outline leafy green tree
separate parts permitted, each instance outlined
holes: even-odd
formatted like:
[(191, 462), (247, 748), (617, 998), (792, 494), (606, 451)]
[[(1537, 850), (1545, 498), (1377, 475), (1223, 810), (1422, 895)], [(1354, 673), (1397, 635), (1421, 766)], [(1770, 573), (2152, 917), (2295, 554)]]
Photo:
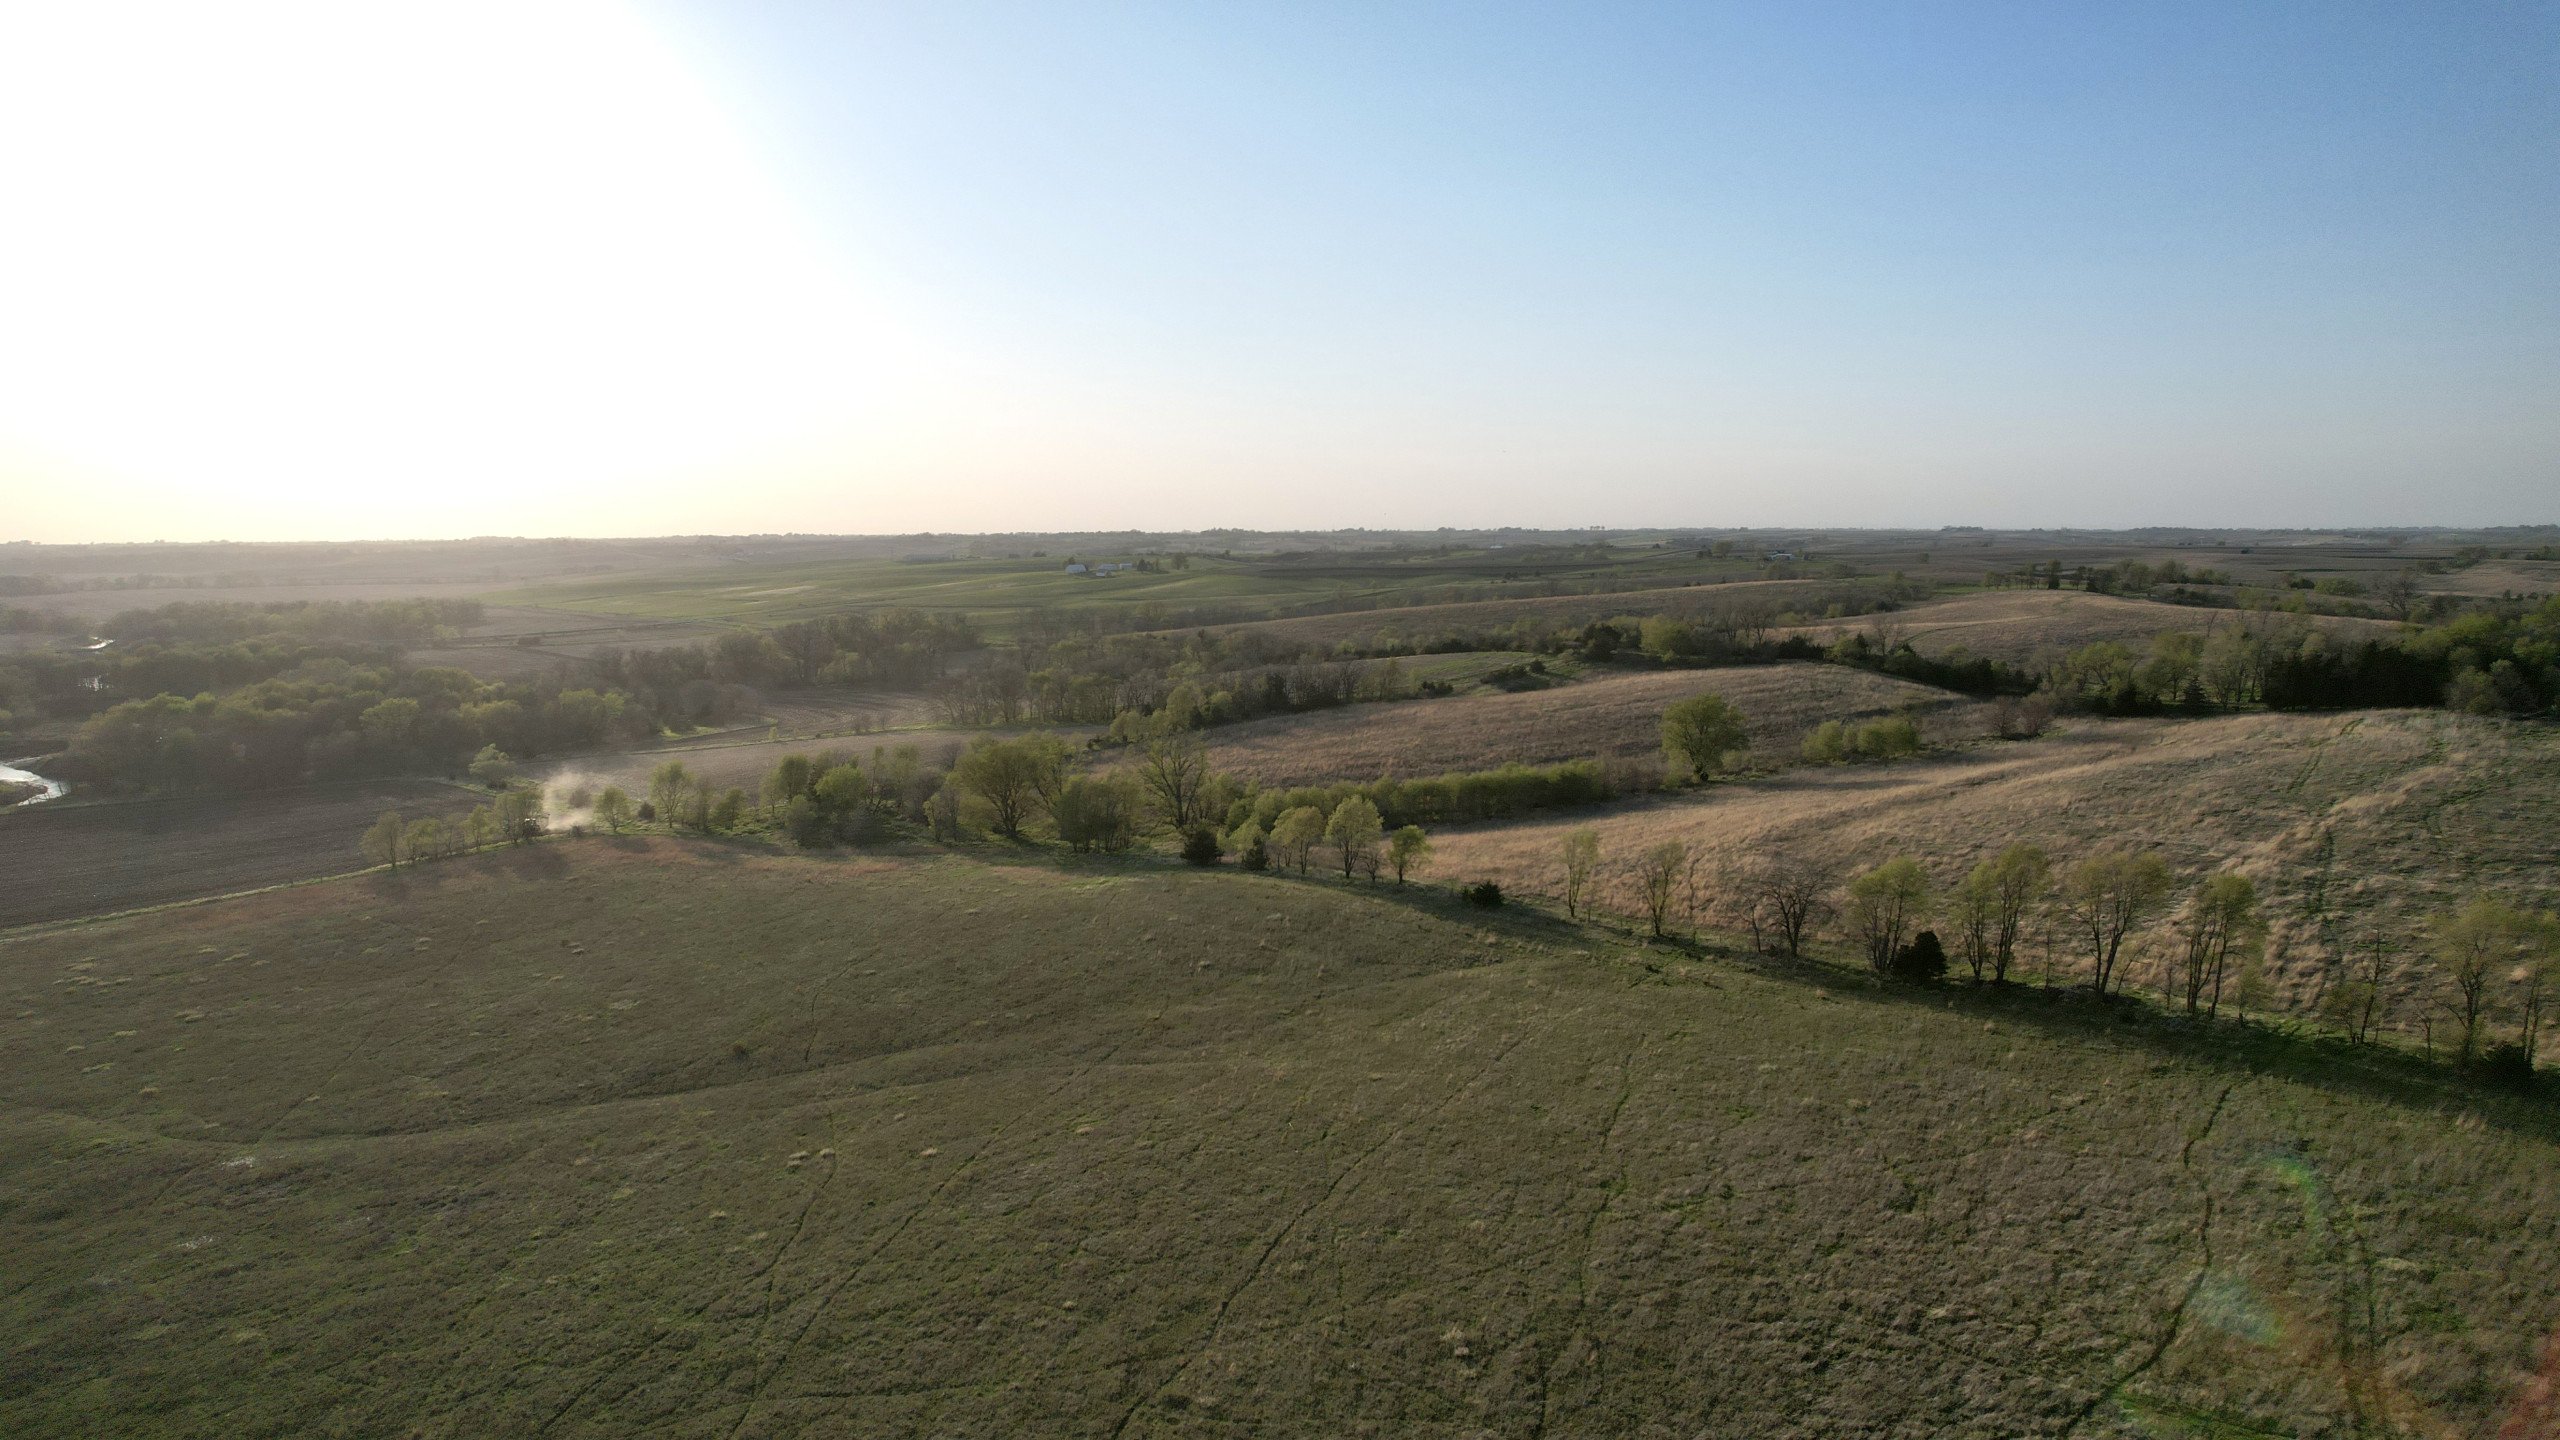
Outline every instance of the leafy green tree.
[(1064, 783), (1065, 747), (1052, 735), (1030, 735), (1007, 740), (979, 736), (960, 757), (953, 774), (958, 783), (985, 806), (996, 833), (1010, 839), (1021, 839), (1023, 825), (1034, 815), (1051, 806)]
[(736, 830), (743, 821), (750, 804), (743, 788), (730, 787), (712, 805), (709, 820), (710, 829), (726, 833)]
[(384, 811), (360, 837), (360, 849), (365, 858), (372, 863), (396, 869), (403, 855), (404, 826), (401, 815), (394, 811)]
[(628, 794), (618, 787), (608, 786), (595, 797), (593, 808), (594, 818), (617, 835), (634, 820), (634, 806)]
[(463, 848), (475, 850), (494, 845), (503, 834), (499, 819), (488, 805), (474, 807), (463, 822)]
[(1708, 693), (1680, 701), (1667, 708), (1661, 720), (1663, 750), (1674, 763), (1683, 766), (1694, 778), (1703, 780), (1726, 769), (1732, 756), (1748, 746), (1748, 733), (1741, 712), (1722, 696)]
[(652, 771), (647, 794), (648, 802), (659, 820), (670, 825), (677, 824), (693, 787), (693, 777), (682, 761), (670, 760), (659, 765)]
[(820, 773), (815, 761), (807, 755), (795, 753), (782, 757), (761, 781), (760, 796), (766, 807), (785, 807), (792, 799), (810, 794)]
[(2101, 996), (2109, 994), (2125, 937), (2153, 916), (2172, 889), (2175, 878), (2157, 854), (2108, 851), (2086, 858), (2065, 874), (2057, 894), (2066, 915), (2090, 945), (2093, 989)]
[[(1165, 824), (1177, 832), (1187, 832), (1208, 818), (1206, 800), (1212, 776), (1206, 745), (1198, 735), (1185, 732), (1183, 722), (1167, 719), (1172, 731), (1144, 742), (1139, 753), (1138, 773)], [(1187, 690), (1196, 696), (1196, 687), (1178, 687), (1177, 696)], [(1173, 703), (1168, 702), (1166, 716), (1174, 715)]]
[(504, 837), (513, 843), (521, 844), (541, 833), (545, 816), (545, 806), (540, 792), (531, 788), (507, 791), (498, 798), (495, 805), (495, 818)]
[(440, 858), (447, 854), (449, 849), (448, 829), (442, 821), (434, 817), (427, 817), (409, 823), (404, 833), (401, 848), (414, 860)]
[(2458, 1061), (2468, 1067), (2481, 1057), (2482, 1038), (2497, 1009), (2497, 986), (2503, 979), (2524, 988), (2530, 1002), (2528, 1023), (2523, 1026), (2523, 1046), (2529, 1057), (2539, 1030), (2554, 951), (2560, 949), (2560, 925), (2551, 918), (2483, 896), (2473, 899), (2461, 911), (2436, 921), (2433, 937), (2439, 975), (2453, 993), (2451, 1007), (2460, 1030)]
[(492, 789), (501, 788), (509, 784), (516, 778), (517, 770), (514, 761), (495, 744), (491, 743), (483, 746), (468, 765), (468, 772), (473, 780)]
[(1596, 829), (1586, 826), (1571, 831), (1563, 838), (1562, 847), (1565, 876), (1564, 894), (1569, 916), (1578, 918), (1580, 905), (1599, 864), (1601, 856), (1601, 839)]
[(1087, 775), (1070, 778), (1061, 789), (1051, 811), (1060, 839), (1080, 852), (1098, 850), (1115, 854), (1128, 849), (1138, 836), (1145, 799), (1139, 783), (1123, 775)]
[(1902, 948), (1907, 932), (1930, 914), (1932, 897), (1928, 874), (1909, 857), (1896, 857), (1853, 879), (1847, 889), (1847, 912), (1866, 949), (1871, 968), (1881, 974), (1889, 971)]
[(1428, 835), (1420, 826), (1408, 824), (1399, 828), (1387, 839), (1387, 858), (1399, 884), (1405, 884), (1409, 874), (1420, 872), (1428, 863), (1432, 848)]
[(1357, 872), (1375, 873), (1377, 847), (1383, 832), (1383, 821), (1375, 805), (1365, 797), (1355, 795), (1339, 803), (1327, 821), (1325, 836), (1336, 846), (1344, 876), (1349, 879)]
[(2184, 930), (2184, 952), (2181, 978), (2187, 1013), (2217, 1014), (2234, 953), (2245, 954), (2262, 929), (2254, 884), (2245, 876), (2232, 871), (2209, 876), (2198, 887), (2188, 907)]
[(1326, 820), (1322, 811), (1308, 804), (1290, 809), (1277, 817), (1269, 838), (1270, 845), (1278, 850), (1284, 861), (1291, 864), (1302, 874), (1306, 871), (1313, 847), (1323, 839), (1326, 831)]
[(1950, 895), (1949, 916), (1957, 928), (1959, 947), (1977, 982), (2004, 983), (2015, 960), (2017, 945), (2028, 915), (2050, 888), (2050, 863), (2042, 850), (2023, 843), (2010, 845), (1996, 857), (1977, 864)]

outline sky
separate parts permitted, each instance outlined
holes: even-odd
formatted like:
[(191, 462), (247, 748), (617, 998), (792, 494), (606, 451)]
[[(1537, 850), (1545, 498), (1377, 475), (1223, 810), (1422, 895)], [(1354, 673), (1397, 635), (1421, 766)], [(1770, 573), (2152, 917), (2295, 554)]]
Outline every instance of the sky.
[(1483, 525), (2472, 525), (2560, 522), (2560, 6), (2541, 4), (1570, 4), (683, 3), (679, 0), (167, 5), (0, 0), (0, 538), (57, 541)]

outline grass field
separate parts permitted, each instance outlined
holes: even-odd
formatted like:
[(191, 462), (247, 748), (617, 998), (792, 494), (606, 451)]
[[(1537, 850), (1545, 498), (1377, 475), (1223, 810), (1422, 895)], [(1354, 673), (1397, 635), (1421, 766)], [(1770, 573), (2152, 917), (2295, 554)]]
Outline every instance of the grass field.
[(10, 1256), (0, 1430), (13, 1435), (1842, 1435), (2487, 1434), (2512, 1412), (2560, 1315), (2560, 1157), (2548, 1108), (2470, 1098), (2415, 1075), (2335, 1069), (2317, 1081), (2280, 1051), (2226, 1053), (2054, 1004), (1910, 996), (1631, 949), (1542, 921), (1268, 878), (938, 859), (809, 860), (666, 842), (591, 839), (0, 943), (0, 1251)]
[[(1908, 639), (1923, 655), (1941, 655), (1960, 646), (1975, 655), (2017, 663), (2046, 658), (2101, 641), (2116, 641), (2140, 651), (2158, 635), (2175, 632), (2206, 633), (2221, 626), (2248, 623), (2265, 625), (2280, 617), (2245, 616), (2242, 612), (2080, 592), (2014, 589), (1976, 592), (1918, 604), (1900, 611), (1830, 624), (1795, 627), (1791, 632), (1825, 642), (1851, 632), (1887, 630)], [(2324, 633), (2345, 640), (2390, 637), (2400, 628), (2389, 623), (2340, 617), (2306, 617)]]
[(1547, 764), (1596, 756), (1642, 758), (1660, 755), (1660, 712), (1676, 700), (1703, 693), (1722, 694), (1742, 709), (1750, 727), (1756, 762), (1792, 762), (1804, 732), (1829, 719), (1869, 718), (1911, 706), (1941, 739), (1974, 733), (1980, 705), (1950, 692), (1838, 666), (1793, 662), (1768, 666), (1610, 674), (1540, 691), (1367, 705), (1259, 720), (1208, 731), (1214, 765), (1273, 786), (1396, 775), (1406, 778), (1513, 763)]
[(1549, 584), (1655, 587), (1673, 575), (1730, 576), (1746, 572), (1741, 562), (1697, 562), (1684, 553), (1624, 552), (1583, 564), (1509, 560), (1498, 554), (1223, 558), (1191, 554), (1186, 568), (1096, 578), (1065, 573), (1069, 553), (1087, 562), (1129, 560), (1135, 553), (1106, 546), (1056, 550), (1041, 558), (918, 561), (869, 558), (604, 577), (492, 594), (491, 601), (593, 614), (770, 625), (850, 610), (907, 607), (968, 613), (1001, 632), (1025, 612), (1159, 606), (1175, 611), (1209, 609), (1272, 613), (1309, 605), (1378, 606), (1472, 594), (1499, 594), (1503, 586)]
[(383, 809), (398, 809), (412, 818), (461, 813), (488, 797), (438, 782), (390, 780), (237, 796), (204, 796), (93, 803), (50, 802), (0, 811), (0, 867), (11, 879), (0, 891), (0, 928), (103, 913), (346, 871), (362, 866), (355, 838)]
[(1524, 620), (1576, 626), (1613, 617), (1703, 613), (1728, 605), (1762, 606), (1773, 613), (1797, 606), (1820, 606), (1854, 583), (1840, 580), (1739, 580), (1608, 592), (1385, 607), (1352, 612), (1250, 622), (1252, 629), (1304, 643), (1328, 646), (1349, 642), (1364, 645), (1383, 640), (1410, 643), (1510, 626)]
[[(1993, 744), (1893, 765), (1806, 769), (1585, 815), (1485, 827), (1439, 837), (1442, 874), (1497, 878), (1507, 887), (1548, 894), (1562, 884), (1557, 853), (1565, 830), (1594, 824), (1612, 862), (1602, 878), (1603, 903), (1631, 913), (1636, 907), (1625, 862), (1670, 837), (1688, 842), (1717, 870), (1775, 846), (1857, 867), (1905, 853), (1925, 862), (1942, 885), (2014, 840), (2037, 843), (2066, 858), (2107, 846), (2155, 848), (2188, 879), (2231, 865), (2256, 879), (2274, 925), (2268, 948), (2279, 997), (2307, 1003), (2340, 946), (2366, 946), (2377, 927), (2399, 954), (2423, 953), (2425, 920), (2479, 889), (2546, 906), (2560, 901), (2560, 877), (2552, 872), (2553, 815), (2560, 812), (2560, 727), (2417, 710), (2349, 715), (2247, 715), (2192, 721), (2077, 721), (2040, 741)], [(2134, 974), (2147, 984), (2170, 939), (2163, 926), (2140, 951)], [(2410, 966), (2400, 988), (2402, 1018), (2415, 1022)]]

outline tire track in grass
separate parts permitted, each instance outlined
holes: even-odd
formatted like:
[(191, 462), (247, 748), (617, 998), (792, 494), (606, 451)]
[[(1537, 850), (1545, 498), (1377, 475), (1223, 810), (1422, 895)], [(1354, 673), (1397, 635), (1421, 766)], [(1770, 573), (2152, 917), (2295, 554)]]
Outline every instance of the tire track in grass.
[(1463, 1082), (1424, 1113), (1396, 1126), (1338, 1171), (1320, 1193), (1277, 1226), (1263, 1244), (1241, 1278), (1221, 1298), (1198, 1342), (1171, 1372), (1124, 1411), (1110, 1433), (1116, 1440), (1125, 1434), (1138, 1415), (1179, 1382), (1215, 1344), (1236, 1301), (1257, 1282), (1275, 1251), (1311, 1216), (1329, 1203), (1376, 1155), (1418, 1127), (1439, 1116), (1468, 1095), (1538, 1029), (1532, 1025), (1519, 1031)]
[[(789, 1367), (804, 1341), (843, 1291), (866, 1273), (874, 1262), (898, 1241), (919, 1216), (932, 1207), (997, 1144), (1016, 1122), (1035, 1111), (1026, 1109), (999, 1123), (975, 1150), (947, 1173), (939, 1183), (894, 1223), (888, 1232), (833, 1283), (822, 1288), (808, 1318), (795, 1330), (770, 1369), (759, 1364), (750, 1393), (737, 1420), (728, 1433), (733, 1440), (744, 1432), (769, 1386)], [(1160, 1010), (1103, 1054), (1052, 1087), (1043, 1096), (1037, 1111), (1043, 1114), (1060, 1095), (1109, 1062), (1128, 1045), (1143, 1037), (1164, 1015)], [(761, 1321), (756, 1344), (760, 1347), (763, 1333)]]
[(2193, 1178), (2193, 1156), (2197, 1147), (2210, 1136), (2237, 1083), (2225, 1084), (2200, 1128), (2190, 1134), (2180, 1152), (2180, 1172), (2198, 1187), (2201, 1209), (2197, 1227), (2199, 1259), (2196, 1271), (2172, 1308), (2160, 1333), (2146, 1355), (2109, 1382), (2064, 1423), (2059, 1435), (2073, 1435), (2102, 1406), (2119, 1396), (2125, 1387), (2155, 1367), (2179, 1338), (2187, 1311), (2211, 1272), (2213, 1261), (2212, 1228), (2216, 1210), (2209, 1183)]

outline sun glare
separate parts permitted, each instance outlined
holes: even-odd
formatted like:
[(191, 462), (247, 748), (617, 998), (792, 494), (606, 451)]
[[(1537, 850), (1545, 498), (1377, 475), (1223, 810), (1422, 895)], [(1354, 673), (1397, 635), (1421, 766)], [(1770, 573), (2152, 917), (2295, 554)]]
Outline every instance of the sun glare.
[(12, 222), (0, 227), (0, 455), (20, 517), (41, 521), (52, 489), (110, 484), (161, 510), (159, 533), (225, 534), (224, 515), (254, 500), (258, 530), (338, 536), (429, 530), (596, 528), (594, 512), (656, 476), (806, 445), (880, 405), (892, 378), (871, 357), (912, 350), (912, 341), (811, 236), (743, 139), (673, 49), (628, 12), (600, 5), (24, 7), (1, 22), (0, 181)]

